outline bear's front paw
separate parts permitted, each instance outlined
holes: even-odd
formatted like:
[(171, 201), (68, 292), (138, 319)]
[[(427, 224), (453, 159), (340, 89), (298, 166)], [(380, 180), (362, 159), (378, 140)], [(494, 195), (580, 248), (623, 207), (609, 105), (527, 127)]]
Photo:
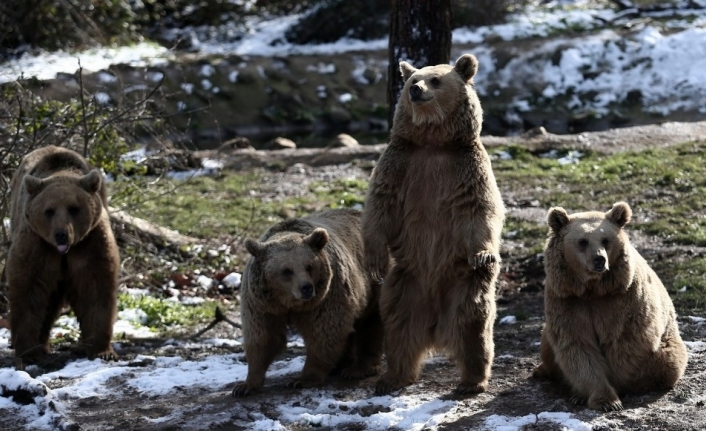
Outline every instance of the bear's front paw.
[(118, 356), (116, 352), (111, 348), (109, 348), (105, 350), (94, 354), (90, 354), (88, 355), (89, 359), (93, 359), (97, 358), (108, 361), (114, 361), (118, 360)]
[(623, 410), (623, 406), (621, 400), (616, 396), (610, 396), (608, 397), (591, 397), (588, 401), (588, 406), (593, 409), (606, 412), (617, 411)]
[(341, 377), (352, 380), (355, 379), (357, 380), (366, 378), (372, 376), (377, 375), (381, 371), (381, 367), (378, 365), (376, 366), (355, 366), (343, 369), (341, 372)]
[(471, 261), (469, 262), (474, 270), (481, 268), (500, 261), (500, 257), (496, 255), (487, 250), (482, 251), (477, 253), (470, 259)]
[(366, 254), (365, 263), (365, 270), (375, 282), (381, 282), (385, 276), (387, 272), (389, 264), (389, 257), (386, 248), (383, 248), (384, 252), (375, 252), (371, 251)]
[(381, 377), (376, 384), (375, 389), (375, 395), (386, 395), (392, 392), (407, 386), (413, 382), (407, 383), (403, 382), (387, 373), (385, 373)]
[(247, 383), (243, 382), (235, 385), (235, 386), (231, 393), (231, 397), (242, 397), (250, 395), (258, 391), (261, 389), (247, 384)]
[(299, 389), (312, 387), (317, 385), (321, 383), (322, 379), (297, 378), (286, 383), (286, 387), (294, 389)]
[(578, 395), (575, 395), (570, 398), (570, 402), (575, 405), (582, 406), (580, 405), (585, 405), (587, 401), (586, 398)]
[(466, 395), (479, 393), (487, 391), (488, 381), (478, 383), (466, 383), (462, 382), (455, 388), (454, 393), (457, 395)]

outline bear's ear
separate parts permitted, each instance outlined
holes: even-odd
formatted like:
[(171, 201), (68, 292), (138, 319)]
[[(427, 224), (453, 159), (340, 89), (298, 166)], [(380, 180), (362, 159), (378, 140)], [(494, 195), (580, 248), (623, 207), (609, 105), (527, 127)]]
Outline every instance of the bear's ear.
[(26, 175), (23, 180), (24, 188), (30, 196), (34, 196), (38, 194), (42, 190), (44, 186), (44, 182), (41, 178), (35, 177), (31, 175)]
[(554, 207), (549, 210), (547, 218), (547, 222), (549, 226), (554, 232), (558, 232), (570, 222), (569, 216), (563, 208), (559, 207)]
[(461, 77), (465, 83), (469, 81), (476, 75), (478, 68), (478, 62), (475, 56), (468, 54), (464, 54), (456, 61), (454, 69)]
[(613, 205), (611, 210), (606, 213), (606, 218), (613, 222), (621, 228), (627, 224), (631, 219), (632, 215), (632, 211), (629, 205), (625, 202), (618, 202)]
[(266, 245), (256, 240), (248, 238), (244, 243), (245, 247), (252, 256), (257, 257), (261, 257), (266, 248)]
[(419, 69), (414, 68), (412, 65), (405, 61), (401, 61), (399, 64), (401, 74), (405, 82)]
[(317, 252), (322, 250), (324, 246), (328, 243), (329, 239), (329, 234), (325, 229), (321, 228), (316, 228), (312, 233), (307, 236), (303, 238), (303, 242)]
[(90, 193), (96, 193), (101, 188), (102, 180), (101, 174), (98, 170), (94, 169), (79, 179), (78, 183), (81, 188)]

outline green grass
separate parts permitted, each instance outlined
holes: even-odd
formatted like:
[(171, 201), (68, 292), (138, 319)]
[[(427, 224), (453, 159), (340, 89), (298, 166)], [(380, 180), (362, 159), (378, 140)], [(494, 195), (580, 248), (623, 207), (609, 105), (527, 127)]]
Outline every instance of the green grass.
[(216, 303), (215, 301), (206, 301), (197, 305), (184, 305), (178, 302), (150, 296), (133, 296), (126, 294), (120, 294), (118, 308), (120, 311), (128, 309), (140, 309), (147, 315), (147, 322), (141, 326), (147, 327), (156, 332), (166, 331), (179, 327), (189, 327), (195, 324), (212, 320), (214, 318)]
[(227, 172), (218, 178), (208, 177), (197, 177), (185, 181), (173, 182), (161, 181), (153, 184), (146, 180), (138, 184), (127, 182), (116, 182), (111, 185), (114, 198), (112, 204), (118, 207), (125, 206), (130, 214), (178, 231), (183, 234), (203, 238), (214, 238), (224, 234), (235, 236), (259, 236), (265, 229), (287, 217), (297, 217), (306, 215), (315, 209), (326, 208), (348, 207), (363, 203), (367, 182), (353, 179), (339, 179), (329, 183), (314, 183), (305, 195), (276, 201), (251, 196), (251, 191), (260, 189), (268, 174), (263, 171), (244, 172)]
[(674, 244), (706, 246), (706, 165), (703, 161), (706, 151), (706, 142), (691, 142), (668, 148), (647, 150), (640, 152), (626, 152), (608, 156), (588, 152), (578, 164), (560, 165), (556, 160), (541, 158), (522, 148), (512, 147), (505, 149), (514, 156), (514, 160), (494, 161), (494, 171), (501, 187), (532, 189), (538, 191), (530, 198), (539, 200), (543, 207), (562, 206), (573, 211), (586, 210), (608, 210), (614, 202), (624, 200), (630, 204), (636, 216), (632, 228)]

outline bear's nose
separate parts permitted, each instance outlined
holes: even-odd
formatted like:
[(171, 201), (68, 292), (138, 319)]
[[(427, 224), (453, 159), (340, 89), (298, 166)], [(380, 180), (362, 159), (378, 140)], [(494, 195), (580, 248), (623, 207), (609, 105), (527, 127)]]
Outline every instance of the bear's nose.
[(57, 245), (66, 245), (68, 241), (68, 236), (67, 232), (62, 230), (63, 231), (57, 231), (55, 234), (55, 240)]
[(605, 264), (606, 260), (603, 256), (596, 256), (593, 258), (594, 268), (597, 270), (601, 271), (605, 268)]
[(302, 299), (303, 299), (307, 300), (312, 298), (314, 293), (314, 287), (312, 283), (306, 282), (308, 283), (305, 283), (300, 286), (300, 290), (302, 294)]
[(422, 89), (417, 85), (413, 85), (412, 87), (411, 85), (409, 92), (410, 92), (410, 96), (413, 101), (419, 100), (421, 96), (422, 92)]

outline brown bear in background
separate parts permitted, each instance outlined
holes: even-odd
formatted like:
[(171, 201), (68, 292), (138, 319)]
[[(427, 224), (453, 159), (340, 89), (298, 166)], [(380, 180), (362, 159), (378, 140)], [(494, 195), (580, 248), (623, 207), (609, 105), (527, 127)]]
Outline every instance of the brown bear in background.
[(586, 212), (569, 215), (563, 208), (555, 207), (548, 212), (549, 236), (545, 250), (545, 322), (541, 343), (541, 364), (535, 371), (535, 376), (562, 380), (569, 384), (574, 394), (572, 401), (578, 404), (587, 402), (590, 408), (607, 411), (623, 409), (619, 394), (630, 392), (634, 393), (672, 388), (684, 372), (687, 362), (687, 351), (678, 331), (675, 309), (667, 292), (657, 275), (631, 244), (623, 228), (631, 218), (631, 209), (625, 202), (617, 202), (608, 213)]
[(80, 343), (77, 349), (91, 358), (116, 359), (111, 342), (116, 313), (119, 266), (119, 253), (110, 225), (107, 209), (107, 192), (100, 172), (90, 167), (84, 158), (74, 151), (50, 145), (25, 155), (11, 181), (11, 218), (10, 235), (11, 243), (5, 268), (9, 289), (11, 339), (17, 358), (31, 360), (50, 352), (49, 339), (50, 331), (64, 304), (70, 305), (77, 317), (81, 331)]
[(268, 229), (259, 240), (247, 239), (245, 246), (251, 255), (246, 266), (241, 287), (241, 309), (245, 352), (248, 365), (248, 374), (245, 382), (236, 384), (232, 396), (244, 396), (261, 389), (269, 366), (286, 347), (288, 325), (293, 326), (303, 337), (306, 349), (306, 361), (300, 377), (292, 383), (292, 387), (307, 387), (319, 384), (336, 368), (342, 368), (341, 375), (346, 378), (359, 379), (379, 373), (382, 354), (382, 324), (379, 313), (379, 284), (371, 280), (365, 273), (360, 211), (349, 209), (340, 209), (316, 213), (304, 218), (284, 221)]
[[(487, 389), (494, 354), (493, 327), (496, 312), (495, 299), (495, 283), (500, 270), (499, 252), (504, 215), (504, 206), (492, 171), (490, 159), (480, 140), (482, 110), (472, 81), (479, 64), (473, 55), (462, 55), (454, 65), (440, 65), (416, 69), (404, 61), (399, 65), (406, 82), (396, 109), (389, 143), (373, 172), (366, 200), (363, 218), (363, 233), (366, 250), (366, 269), (377, 279), (384, 278), (381, 296), (381, 310), (385, 331), (385, 351), (388, 369), (376, 385), (376, 393), (384, 394), (413, 383), (418, 377), (424, 353), (433, 348), (445, 349), (455, 360), (461, 372), (461, 381), (455, 391), (460, 394), (481, 392)], [(394, 266), (388, 270), (388, 249), (394, 258)]]

